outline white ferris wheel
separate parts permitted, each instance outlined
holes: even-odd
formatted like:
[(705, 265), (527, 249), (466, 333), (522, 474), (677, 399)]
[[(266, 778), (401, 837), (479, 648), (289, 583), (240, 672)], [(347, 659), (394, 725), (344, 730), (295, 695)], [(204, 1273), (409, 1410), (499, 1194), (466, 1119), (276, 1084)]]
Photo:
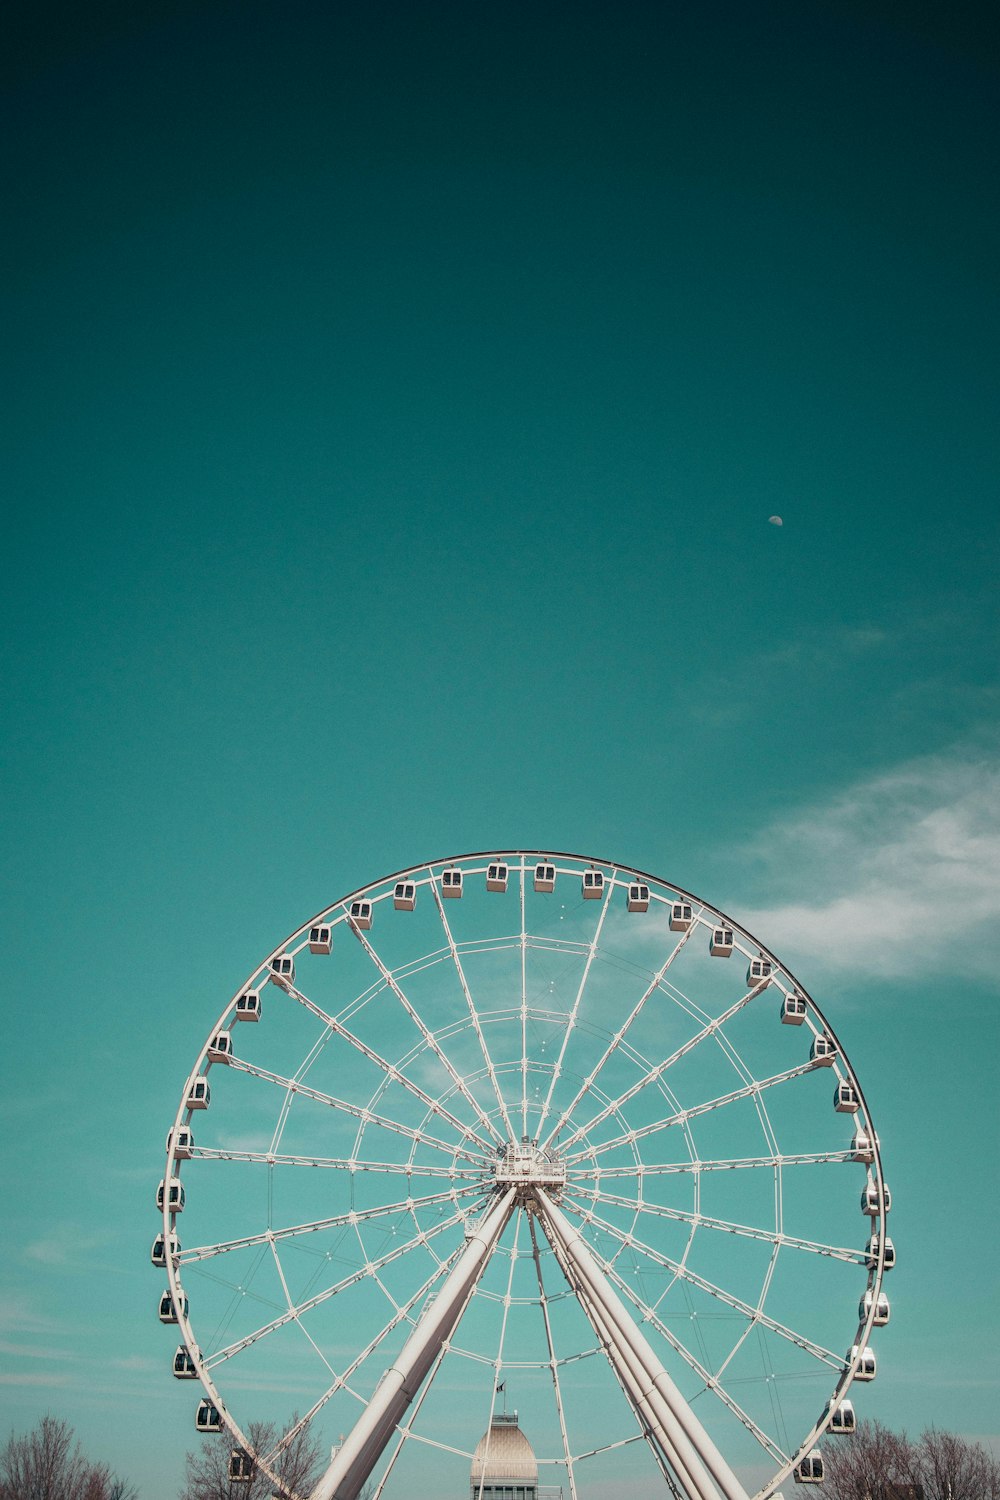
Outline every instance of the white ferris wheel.
[[(682, 1500), (766, 1500), (787, 1477), (814, 1484), (824, 1476), (821, 1441), (855, 1429), (851, 1385), (875, 1378), (872, 1330), (890, 1319), (882, 1280), (894, 1262), (878, 1138), (859, 1082), (826, 1017), (786, 965), (729, 917), (679, 887), (610, 860), (513, 850), (426, 862), (359, 889), (318, 914), (267, 955), (222, 1008), (185, 1084), (168, 1142), (153, 1263), (167, 1273), (159, 1317), (179, 1330), (173, 1375), (201, 1382), (197, 1430), (232, 1434), (234, 1484), (258, 1466), (283, 1495), (282, 1446), (304, 1431), (332, 1456), (312, 1500), (462, 1494), (475, 1442), (509, 1398), (519, 1406), (545, 1485), (570, 1500), (600, 1494), (611, 1480), (637, 1494), (669, 1491)], [(295, 1424), (263, 1451), (252, 1451), (249, 1425), (296, 1411)]]

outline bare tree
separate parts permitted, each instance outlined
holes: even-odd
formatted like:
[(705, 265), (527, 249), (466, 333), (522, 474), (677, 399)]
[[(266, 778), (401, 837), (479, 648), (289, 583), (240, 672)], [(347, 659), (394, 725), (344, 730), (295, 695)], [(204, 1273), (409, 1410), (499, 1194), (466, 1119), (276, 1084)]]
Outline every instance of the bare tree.
[(890, 1493), (890, 1486), (914, 1484), (912, 1446), (904, 1433), (896, 1434), (876, 1420), (859, 1422), (856, 1432), (850, 1435), (839, 1436), (825, 1445), (823, 1450), (826, 1474), (824, 1494), (832, 1500), (876, 1500)]
[(106, 1464), (91, 1464), (84, 1455), (68, 1423), (46, 1414), (31, 1432), (20, 1436), (12, 1435), (0, 1452), (0, 1500), (138, 1500), (135, 1488), (114, 1474)]
[(280, 1481), (279, 1500), (288, 1500), (308, 1496), (322, 1471), (322, 1450), (307, 1426), (298, 1427), (298, 1415), (294, 1415), (280, 1440), (274, 1423), (250, 1422), (246, 1430), (249, 1445), (249, 1478), (241, 1480), (230, 1479), (230, 1461), (234, 1448), (231, 1436), (224, 1433), (209, 1439), (199, 1451), (187, 1453), (185, 1481), (179, 1500), (268, 1500), (276, 1492), (274, 1482), (257, 1466), (257, 1456), (272, 1455), (270, 1462)]
[(954, 1434), (931, 1428), (924, 1430), (913, 1452), (913, 1465), (915, 1474), (924, 1491), (924, 1500), (991, 1500), (1000, 1493), (1000, 1463), (981, 1444), (969, 1441)]

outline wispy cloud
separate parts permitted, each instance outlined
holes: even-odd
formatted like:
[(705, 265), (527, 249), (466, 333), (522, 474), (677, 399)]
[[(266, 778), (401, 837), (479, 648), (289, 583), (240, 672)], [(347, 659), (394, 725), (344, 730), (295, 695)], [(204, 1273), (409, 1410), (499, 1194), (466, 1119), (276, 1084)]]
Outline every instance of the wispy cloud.
[(29, 1243), (23, 1248), (24, 1259), (49, 1267), (63, 1267), (76, 1263), (81, 1253), (104, 1247), (116, 1237), (110, 1232), (81, 1231), (75, 1227), (67, 1226), (56, 1233), (45, 1236)]
[(772, 826), (753, 848), (754, 889), (773, 891), (773, 898), (733, 912), (748, 929), (790, 962), (808, 959), (810, 970), (867, 972), (894, 979), (937, 972), (979, 975), (995, 971), (1000, 957), (1000, 760), (994, 755), (956, 755), (919, 759), (853, 785), (837, 797)]
[(53, 1373), (49, 1374), (17, 1372), (19, 1373), (0, 1373), (0, 1385), (10, 1385), (44, 1387), (64, 1387), (70, 1383), (70, 1376), (66, 1374)]

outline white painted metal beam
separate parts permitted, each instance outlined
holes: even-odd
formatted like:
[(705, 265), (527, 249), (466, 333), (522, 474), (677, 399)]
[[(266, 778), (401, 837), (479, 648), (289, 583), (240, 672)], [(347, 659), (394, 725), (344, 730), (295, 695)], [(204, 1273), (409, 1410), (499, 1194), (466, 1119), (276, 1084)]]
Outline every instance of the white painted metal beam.
[(561, 1212), (542, 1188), (535, 1189), (539, 1220), (562, 1264), (571, 1266), (586, 1296), (581, 1300), (588, 1315), (595, 1310), (607, 1336), (607, 1352), (627, 1393), (641, 1400), (641, 1410), (653, 1417), (652, 1425), (665, 1454), (691, 1500), (747, 1500), (747, 1493), (688, 1405), (611, 1286), (604, 1268), (591, 1252), (580, 1231)]
[(366, 1408), (311, 1494), (310, 1500), (355, 1500), (446, 1341), (450, 1338), (515, 1206), (516, 1190), (512, 1187), (493, 1204), (469, 1239), (465, 1249), (433, 1301), (427, 1306), (393, 1365), (384, 1374)]

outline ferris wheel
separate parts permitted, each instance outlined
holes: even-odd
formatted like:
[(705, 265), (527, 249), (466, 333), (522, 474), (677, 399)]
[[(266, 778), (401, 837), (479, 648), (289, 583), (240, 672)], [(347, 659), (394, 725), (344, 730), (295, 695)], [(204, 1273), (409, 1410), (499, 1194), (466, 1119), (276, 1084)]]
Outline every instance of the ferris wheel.
[[(167, 1273), (158, 1315), (179, 1332), (172, 1374), (202, 1384), (195, 1427), (232, 1434), (232, 1482), (261, 1469), (281, 1494), (294, 1492), (284, 1455), (305, 1434), (331, 1458), (312, 1500), (461, 1492), (478, 1437), (509, 1399), (518, 1403), (549, 1492), (583, 1500), (611, 1478), (687, 1500), (766, 1500), (788, 1476), (807, 1484), (823, 1480), (822, 1440), (855, 1430), (852, 1384), (875, 1379), (872, 1331), (890, 1320), (883, 1279), (894, 1263), (879, 1142), (860, 1084), (827, 1019), (787, 966), (732, 919), (679, 887), (616, 862), (540, 851), (506, 851), (427, 862), (363, 887), (326, 908), (266, 955), (221, 1009), (186, 1080), (168, 1140), (152, 1263)], [(295, 1411), (282, 1436), (254, 1452), (249, 1427)]]

